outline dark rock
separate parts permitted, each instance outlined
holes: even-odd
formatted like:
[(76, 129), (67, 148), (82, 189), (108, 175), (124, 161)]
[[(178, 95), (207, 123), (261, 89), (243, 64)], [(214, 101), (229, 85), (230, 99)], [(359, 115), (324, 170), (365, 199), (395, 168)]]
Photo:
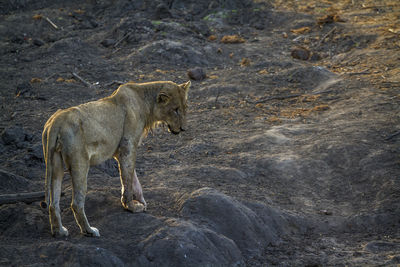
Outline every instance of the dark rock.
[(206, 78), (206, 74), (204, 70), (201, 68), (193, 68), (195, 69), (190, 69), (187, 74), (188, 74), (188, 77), (193, 80), (200, 81)]
[(43, 40), (35, 38), (34, 40), (33, 38), (33, 44), (37, 46), (41, 46), (45, 45), (45, 42)]
[(27, 136), (26, 132), (24, 130), (21, 126), (12, 126), (8, 128), (7, 128), (2, 132), (1, 137), (2, 140), (5, 145), (14, 145), (18, 147), (18, 148), (22, 148), (24, 145), (24, 141), (26, 140)]
[(19, 44), (23, 44), (25, 42), (25, 38), (22, 36), (21, 36), (17, 35), (19, 36), (14, 36), (10, 39), (12, 43)]
[(302, 60), (308, 60), (310, 56), (311, 53), (310, 52), (308, 49), (301, 47), (296, 47), (298, 48), (294, 48), (291, 52), (291, 56), (294, 58)]
[[(265, 246), (269, 244), (274, 244), (280, 240), (279, 235), (283, 233), (283, 226), (287, 224), (286, 220), (281, 212), (272, 209), (267, 207), (263, 210), (265, 216), (261, 216), (248, 207), (238, 201), (211, 188), (203, 188), (193, 192), (187, 198), (180, 201), (180, 212), (185, 218), (189, 218), (193, 221), (205, 226), (210, 229), (233, 240), (240, 250), (247, 255), (256, 255), (262, 252)], [(269, 221), (264, 221), (266, 217)]]
[(398, 251), (400, 250), (400, 243), (389, 242), (385, 241), (371, 241), (373, 242), (369, 242), (365, 247), (365, 250), (375, 253), (383, 252)]
[[(61, 266), (125, 266), (124, 262), (115, 255), (115, 254), (108, 250), (97, 246), (80, 244), (74, 244), (70, 242), (66, 241), (54, 241), (42, 245), (34, 249), (32, 248), (33, 251), (40, 254), (36, 256), (40, 259), (40, 255), (47, 255), (46, 260), (46, 265)], [(62, 251), (62, 253), (58, 252)]]
[(4, 170), (0, 170), (0, 189), (1, 193), (14, 193), (23, 191), (30, 188), (30, 182), (26, 178), (10, 172)]
[(249, 0), (229, 0), (223, 1), (207, 0), (203, 1), (191, 0), (176, 0), (172, 2), (171, 8), (185, 11), (195, 16), (203, 16), (215, 9), (238, 10), (244, 8), (248, 8), (252, 6), (253, 1)]
[(28, 149), (28, 153), (29, 151), (32, 157), (33, 158), (37, 160), (43, 160), (43, 148), (41, 143), (39, 143), (32, 146), (32, 147)]
[(244, 264), (241, 253), (234, 242), (230, 239), (211, 230), (202, 227), (198, 227), (190, 222), (177, 219), (168, 219), (164, 225), (139, 244), (143, 251), (137, 261), (137, 266), (243, 266)]
[(168, 7), (165, 3), (161, 3), (157, 5), (155, 12), (155, 19), (163, 19), (171, 17), (171, 13)]
[(197, 33), (202, 35), (206, 37), (210, 36), (210, 33), (211, 35), (210, 29), (207, 24), (203, 21), (197, 21), (195, 22), (191, 22), (193, 23), (189, 24), (190, 29)]
[(310, 55), (312, 56), (308, 59), (311, 61), (317, 61), (321, 60), (322, 57), (320, 56), (321, 55), (315, 52), (314, 52)]
[(79, 26), (80, 29), (93, 29), (97, 27), (98, 25), (98, 24), (95, 20), (91, 19), (86, 19), (88, 20), (83, 20)]
[(310, 66), (305, 68), (303, 67), (293, 69), (286, 72), (282, 73), (282, 78), (286, 79), (288, 82), (297, 84), (297, 86), (304, 88), (313, 88), (323, 82), (335, 77), (336, 75), (323, 67), (317, 66)]
[(208, 64), (208, 62), (204, 55), (203, 51), (192, 46), (181, 43), (183, 42), (168, 40), (159, 40), (161, 41), (156, 41), (140, 48), (137, 54), (139, 57), (141, 62), (163, 62), (171, 64), (182, 65), (192, 65), (203, 66)]
[(108, 47), (112, 46), (116, 44), (116, 40), (114, 39), (104, 39), (100, 44), (104, 46), (104, 47)]

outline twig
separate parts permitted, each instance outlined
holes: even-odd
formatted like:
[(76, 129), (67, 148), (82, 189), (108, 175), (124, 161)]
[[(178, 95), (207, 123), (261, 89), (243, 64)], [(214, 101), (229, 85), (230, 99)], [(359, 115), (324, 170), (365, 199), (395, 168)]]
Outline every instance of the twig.
[(45, 17), (45, 20), (52, 26), (57, 30), (60, 28), (47, 17)]
[(217, 93), (215, 100), (214, 107), (217, 107), (218, 101), (218, 99), (220, 95), (220, 90), (218, 90)]
[(92, 84), (88, 82), (81, 77), (77, 74), (74, 72), (72, 72), (72, 75), (75, 77), (88, 87), (91, 88), (92, 86)]
[(326, 38), (334, 32), (337, 28), (336, 26), (334, 27), (326, 34), (322, 37), (318, 44), (318, 46), (320, 46)]
[(129, 33), (125, 33), (127, 34), (124, 36), (119, 40), (118, 40), (114, 46), (115, 49), (122, 41), (123, 41), (130, 36), (131, 32), (127, 32)]
[(110, 86), (114, 84), (116, 84), (120, 85), (125, 83), (127, 82), (121, 81), (113, 80), (115, 81), (112, 81), (108, 83), (105, 84), (106, 87)]
[(371, 74), (371, 73), (371, 72), (367, 70), (369, 69), (359, 72), (354, 72), (344, 73), (342, 74), (351, 75), (358, 75)]
[(400, 131), (398, 131), (390, 135), (386, 138), (384, 139), (387, 141), (388, 141), (393, 138), (399, 135), (400, 135)]

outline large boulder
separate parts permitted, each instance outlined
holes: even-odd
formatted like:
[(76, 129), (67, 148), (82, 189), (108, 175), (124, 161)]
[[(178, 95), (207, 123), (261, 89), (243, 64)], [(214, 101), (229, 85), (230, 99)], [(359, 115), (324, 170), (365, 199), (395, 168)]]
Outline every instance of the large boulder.
[(206, 66), (208, 63), (203, 50), (183, 43), (179, 41), (165, 40), (159, 40), (141, 47), (133, 56), (138, 57), (139, 61), (144, 62), (157, 62), (165, 64), (170, 64), (183, 66), (187, 65), (192, 66)]
[(209, 229), (197, 226), (190, 222), (178, 219), (168, 219), (163, 226), (158, 229), (139, 244), (142, 251), (141, 255), (137, 260), (137, 266), (240, 266), (244, 265), (241, 253), (237, 246), (232, 240)]
[(266, 246), (275, 244), (280, 240), (280, 236), (284, 233), (288, 222), (284, 214), (280, 211), (262, 204), (263, 208), (257, 207), (258, 211), (257, 213), (242, 203), (228, 196), (210, 188), (202, 188), (195, 191), (180, 201), (180, 211), (182, 216), (234, 241), (241, 251), (247, 255), (258, 255)]

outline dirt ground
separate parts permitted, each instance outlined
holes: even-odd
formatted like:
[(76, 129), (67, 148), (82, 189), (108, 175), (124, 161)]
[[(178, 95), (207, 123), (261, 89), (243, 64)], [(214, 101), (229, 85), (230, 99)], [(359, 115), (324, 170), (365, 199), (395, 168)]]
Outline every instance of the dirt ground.
[(65, 174), (61, 204), (63, 223), (71, 232), (68, 238), (55, 238), (51, 236), (47, 210), (41, 209), (39, 202), (0, 205), (0, 265), (9, 266), (268, 266), (397, 266), (400, 262), (400, 4), (395, 0), (359, 1), (208, 0), (204, 1), (185, 0), (116, 0), (86, 1), (16, 0), (0, 2), (0, 194), (43, 191), (45, 169), (41, 144), (41, 133), (45, 122), (54, 111), (110, 95), (121, 83), (166, 80), (182, 83), (189, 79), (188, 72), (204, 74), (193, 80), (189, 98), (188, 130), (179, 136), (169, 134), (166, 129), (158, 128), (144, 140), (138, 152), (137, 171), (149, 207), (146, 213), (134, 214), (124, 211), (120, 203), (120, 183), (116, 164), (113, 159), (90, 169), (86, 210), (90, 223), (99, 229), (101, 238), (81, 236), (70, 209), (71, 183), (69, 173)]

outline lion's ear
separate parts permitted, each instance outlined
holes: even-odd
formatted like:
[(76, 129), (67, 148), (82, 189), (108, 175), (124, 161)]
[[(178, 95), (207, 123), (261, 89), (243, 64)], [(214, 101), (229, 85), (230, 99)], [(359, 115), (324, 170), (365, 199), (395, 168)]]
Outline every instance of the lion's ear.
[(189, 79), (189, 81), (180, 85), (186, 92), (187, 93), (191, 85), (191, 81)]
[(189, 81), (185, 83), (180, 85), (180, 87), (184, 89), (185, 95), (186, 100), (188, 96), (188, 92), (191, 85), (191, 81), (189, 79)]
[(165, 104), (168, 103), (170, 97), (164, 92), (160, 92), (157, 97), (157, 103), (161, 103)]

